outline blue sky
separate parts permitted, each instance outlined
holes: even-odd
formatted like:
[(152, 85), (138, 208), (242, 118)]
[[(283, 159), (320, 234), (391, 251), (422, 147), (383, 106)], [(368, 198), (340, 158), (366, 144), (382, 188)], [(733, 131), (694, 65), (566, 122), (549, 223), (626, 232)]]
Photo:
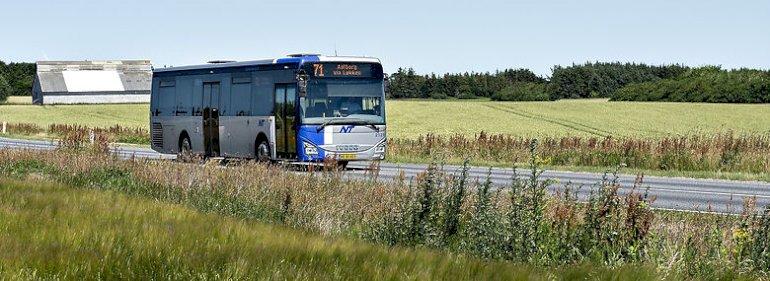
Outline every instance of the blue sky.
[(151, 59), (156, 66), (195, 64), (214, 59), (243, 60), (274, 57), (297, 52), (315, 52), (330, 54), (374, 56), (382, 59), (387, 71), (393, 72), (397, 67), (414, 67), (419, 73), (438, 72), (490, 71), (512, 67), (529, 68), (541, 75), (548, 75), (552, 66), (591, 61), (630, 61), (657, 64), (679, 63), (690, 65), (718, 64), (728, 68), (739, 67), (770, 68), (770, 1), (663, 1), (493, 1), (477, 0), (458, 3), (451, 1), (193, 1), (4, 1), (0, 7), (0, 59), (7, 61), (106, 59)]

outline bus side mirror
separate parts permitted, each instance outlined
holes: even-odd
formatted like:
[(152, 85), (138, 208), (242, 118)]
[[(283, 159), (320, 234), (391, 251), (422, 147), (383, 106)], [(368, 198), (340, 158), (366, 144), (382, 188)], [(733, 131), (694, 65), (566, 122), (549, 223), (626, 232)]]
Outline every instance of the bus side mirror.
[(307, 94), (308, 76), (304, 71), (305, 70), (301, 70), (297, 75), (298, 87), (299, 96), (302, 97), (306, 97)]

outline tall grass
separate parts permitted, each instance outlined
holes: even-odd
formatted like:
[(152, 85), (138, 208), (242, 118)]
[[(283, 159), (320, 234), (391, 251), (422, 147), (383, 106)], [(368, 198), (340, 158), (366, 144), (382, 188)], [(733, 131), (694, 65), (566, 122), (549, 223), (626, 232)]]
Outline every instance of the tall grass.
[[(545, 138), (540, 140), (541, 147), (535, 155), (541, 165), (609, 167), (624, 165), (631, 168), (671, 171), (704, 171), (770, 173), (770, 135), (751, 134), (747, 135), (737, 135), (731, 132), (713, 134), (669, 137), (659, 139), (579, 137)], [(478, 162), (497, 163), (508, 164), (529, 159), (529, 145), (534, 139), (504, 135), (487, 134), (482, 132), (472, 137), (457, 134), (447, 137), (429, 134), (415, 139), (389, 139), (389, 155), (399, 158), (432, 159), (438, 157), (459, 162), (466, 158)]]
[[(661, 138), (605, 137), (553, 137), (540, 139), (540, 148), (535, 156), (539, 165), (559, 166), (612, 167), (623, 165), (630, 168), (661, 171), (728, 172), (762, 174), (770, 174), (770, 134), (739, 134), (728, 131), (711, 135), (670, 136)], [(427, 134), (414, 139), (390, 138), (388, 145), (388, 157), (392, 159), (419, 161), (431, 161), (437, 157), (449, 162), (460, 163), (467, 159), (475, 163), (493, 163), (504, 165), (529, 159), (529, 144), (535, 139), (509, 135), (480, 132), (472, 137), (460, 134), (446, 136)], [(26, 135), (48, 134), (48, 136), (71, 142), (72, 138), (88, 138), (92, 136), (110, 142), (149, 144), (149, 132), (143, 128), (132, 128), (116, 125), (105, 128), (94, 128), (78, 125), (52, 124), (46, 129), (32, 123), (12, 123), (7, 126), (9, 134)]]
[(149, 133), (147, 129), (139, 128), (126, 127), (119, 125), (114, 125), (110, 127), (91, 127), (79, 125), (61, 124), (50, 124), (46, 129), (35, 123), (7, 123), (6, 132), (13, 135), (35, 136), (43, 134), (49, 137), (65, 140), (69, 138), (83, 136), (88, 139), (92, 134), (96, 138), (104, 139), (110, 142), (114, 142), (136, 144), (149, 144)]
[(114, 125), (106, 128), (96, 127), (93, 128), (85, 126), (62, 124), (50, 124), (47, 133), (60, 137), (65, 137), (69, 135), (76, 134), (92, 133), (97, 136), (101, 136), (114, 142), (138, 144), (149, 144), (149, 133), (147, 129), (141, 128), (124, 127), (119, 125)]
[[(113, 190), (132, 195), (185, 205), (203, 211), (249, 220), (284, 225), (324, 235), (352, 237), (392, 246), (425, 247), (486, 258), (538, 265), (590, 264), (608, 266), (636, 265), (657, 268), (662, 276), (697, 278), (732, 278), (745, 275), (763, 276), (770, 271), (768, 235), (770, 220), (753, 209), (750, 201), (743, 217), (653, 211), (649, 204), (655, 199), (646, 195), (641, 177), (637, 182), (635, 191), (625, 195), (618, 194), (619, 185), (611, 174), (593, 186), (565, 186), (555, 195), (547, 193), (538, 168), (540, 148), (533, 141), (527, 148), (530, 155), (530, 175), (525, 178), (512, 178), (510, 187), (494, 187), (488, 179), (470, 179), (467, 172), (454, 176), (443, 172), (441, 165), (433, 165), (418, 178), (408, 181), (347, 180), (340, 172), (291, 173), (275, 167), (246, 163), (225, 167), (211, 164), (197, 165), (141, 160), (124, 161), (103, 154), (78, 152), (70, 149), (42, 152), (0, 150), (0, 175), (24, 179), (43, 178), (83, 188)], [(590, 188), (592, 192), (586, 201), (577, 202), (576, 188)]]
[(641, 275), (652, 281), (654, 271), (647, 268), (636, 269), (604, 270), (597, 268), (567, 268), (548, 271), (532, 267), (501, 262), (490, 262), (464, 256), (425, 250), (381, 247), (352, 239), (327, 238), (278, 226), (257, 223), (197, 212), (181, 206), (127, 196), (114, 192), (75, 190), (67, 186), (43, 182), (0, 180), (0, 275), (1, 280), (118, 279), (147, 280), (195, 280), (220, 279), (235, 280), (270, 279), (293, 280), (345, 279), (350, 280), (440, 279), (465, 280), (493, 279), (520, 280), (543, 280), (549, 277), (580, 274), (606, 276), (620, 275), (629, 277)]

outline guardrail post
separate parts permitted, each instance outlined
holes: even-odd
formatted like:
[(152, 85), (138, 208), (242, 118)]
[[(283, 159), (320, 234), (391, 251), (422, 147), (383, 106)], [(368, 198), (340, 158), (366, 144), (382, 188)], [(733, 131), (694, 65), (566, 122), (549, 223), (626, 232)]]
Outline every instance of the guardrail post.
[(91, 144), (93, 144), (95, 140), (95, 135), (93, 130), (89, 130), (89, 140)]
[(4, 121), (2, 123), (2, 133), (5, 134), (6, 134), (7, 130), (7, 123), (8, 122)]

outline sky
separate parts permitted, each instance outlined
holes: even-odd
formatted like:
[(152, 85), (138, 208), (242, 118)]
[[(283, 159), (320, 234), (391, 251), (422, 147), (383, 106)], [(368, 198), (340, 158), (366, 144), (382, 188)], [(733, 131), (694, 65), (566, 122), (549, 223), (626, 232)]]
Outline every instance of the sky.
[(387, 72), (393, 72), (400, 67), (413, 67), (418, 73), (485, 72), (508, 68), (529, 68), (539, 75), (548, 76), (553, 66), (594, 61), (641, 62), (651, 64), (720, 65), (726, 68), (748, 67), (770, 69), (770, 1), (649, 0), (643, 1), (506, 1), (502, 0), (444, 1), (391, 0), (387, 1), (177, 1), (156, 0), (112, 1), (0, 1), (0, 61), (139, 59), (150, 59), (155, 66), (199, 64), (211, 60), (247, 60), (278, 57), (292, 53), (310, 53), (375, 56), (381, 59)]

